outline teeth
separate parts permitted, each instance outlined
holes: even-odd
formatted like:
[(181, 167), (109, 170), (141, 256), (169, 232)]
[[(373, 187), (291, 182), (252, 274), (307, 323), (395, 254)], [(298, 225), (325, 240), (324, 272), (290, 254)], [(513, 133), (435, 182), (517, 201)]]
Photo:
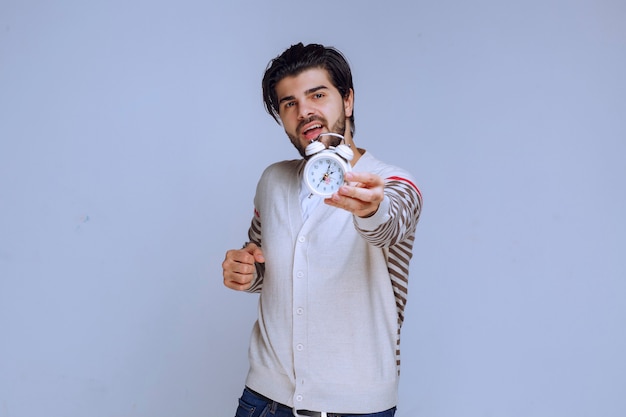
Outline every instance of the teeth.
[(311, 127), (306, 129), (305, 132), (309, 132), (307, 131), (314, 129), (323, 127), (320, 125), (322, 124), (318, 124), (318, 125), (311, 126)]

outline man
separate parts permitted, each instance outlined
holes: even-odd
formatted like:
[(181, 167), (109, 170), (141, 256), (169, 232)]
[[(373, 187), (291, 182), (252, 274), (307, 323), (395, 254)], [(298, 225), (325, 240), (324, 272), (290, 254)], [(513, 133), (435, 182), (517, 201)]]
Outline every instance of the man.
[[(260, 293), (258, 319), (254, 326), (249, 349), (250, 367), (236, 417), (281, 416), (337, 416), (352, 415), (392, 417), (396, 410), (399, 373), (399, 347), (414, 235), (421, 208), (421, 196), (411, 175), (404, 170), (384, 163), (354, 144), (354, 90), (350, 68), (342, 53), (331, 47), (300, 43), (290, 47), (268, 64), (262, 83), (265, 108), (283, 128), (303, 159), (274, 163), (264, 171), (258, 183), (254, 203), (254, 214), (248, 234), (249, 242), (241, 249), (227, 251), (223, 266), (224, 283), (228, 288)], [(330, 197), (324, 198), (311, 194), (304, 185), (302, 173), (306, 161), (305, 148), (312, 141), (323, 138), (329, 146), (337, 146), (342, 139), (325, 133), (340, 134), (353, 151), (352, 171), (346, 174), (346, 184)]]

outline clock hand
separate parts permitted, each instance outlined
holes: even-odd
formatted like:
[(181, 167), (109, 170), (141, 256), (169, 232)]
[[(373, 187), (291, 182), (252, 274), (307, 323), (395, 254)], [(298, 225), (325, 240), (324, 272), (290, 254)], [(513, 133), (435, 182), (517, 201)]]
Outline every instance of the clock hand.
[(323, 174), (319, 181), (318, 186), (329, 177), (332, 172), (330, 172), (331, 166), (330, 162), (329, 164), (326, 173)]
[(336, 171), (331, 171), (331, 165), (330, 162), (326, 173), (323, 178), (324, 179), (332, 178), (332, 174), (336, 173), (334, 172)]

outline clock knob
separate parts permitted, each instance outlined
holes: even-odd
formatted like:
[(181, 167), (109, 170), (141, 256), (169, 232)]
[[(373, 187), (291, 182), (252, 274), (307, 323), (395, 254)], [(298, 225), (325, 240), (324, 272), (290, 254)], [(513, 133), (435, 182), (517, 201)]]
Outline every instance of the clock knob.
[(305, 149), (305, 154), (306, 156), (310, 156), (319, 152), (326, 149), (325, 145), (322, 143), (318, 141), (314, 141), (309, 144)]
[(335, 151), (336, 153), (347, 161), (351, 161), (353, 158), (354, 154), (352, 150), (348, 145), (342, 144), (336, 147)]

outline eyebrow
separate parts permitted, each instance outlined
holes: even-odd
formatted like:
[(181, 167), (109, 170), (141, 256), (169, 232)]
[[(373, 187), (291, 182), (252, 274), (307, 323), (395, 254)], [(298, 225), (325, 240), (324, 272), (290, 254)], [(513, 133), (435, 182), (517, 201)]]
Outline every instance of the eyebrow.
[[(323, 89), (328, 89), (328, 87), (324, 85), (319, 85), (321, 86), (314, 87), (305, 91), (303, 95), (309, 95)], [(279, 100), (279, 104), (288, 101), (295, 99), (295, 97), (293, 96), (288, 96), (284, 97)]]

